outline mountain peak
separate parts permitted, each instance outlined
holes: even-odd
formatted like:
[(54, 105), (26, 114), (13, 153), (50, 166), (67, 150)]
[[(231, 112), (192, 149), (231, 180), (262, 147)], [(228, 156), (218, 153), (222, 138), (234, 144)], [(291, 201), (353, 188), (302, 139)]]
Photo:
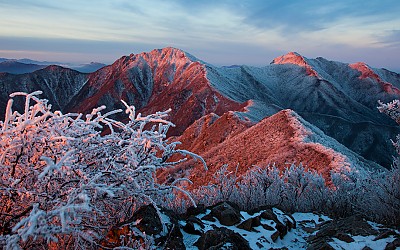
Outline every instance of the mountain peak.
[(363, 62), (356, 62), (358, 63), (349, 64), (349, 67), (356, 70), (360, 72), (362, 74), (358, 77), (361, 79), (371, 78), (376, 80), (378, 81), (382, 81), (378, 75), (365, 63)]
[(311, 66), (307, 61), (308, 60), (299, 54), (300, 53), (294, 52), (290, 52), (282, 56), (277, 57), (273, 60), (271, 64), (292, 64), (297, 65), (301, 67), (304, 67), (306, 70), (307, 75), (310, 76), (319, 77), (318, 74)]
[(400, 94), (400, 90), (394, 86), (390, 83), (383, 80), (381, 78), (373, 69), (366, 64), (362, 62), (356, 62), (358, 63), (349, 64), (349, 67), (356, 70), (360, 72), (362, 74), (357, 78), (362, 79), (369, 79), (367, 78), (374, 80), (380, 84), (385, 92), (391, 94)]
[(43, 69), (50, 71), (59, 71), (68, 70), (72, 70), (58, 65), (50, 65), (46, 67)]
[(172, 47), (164, 47), (166, 48), (159, 49), (155, 49), (149, 52), (143, 52), (139, 54), (130, 54), (129, 58), (131, 59), (129, 60), (135, 60), (139, 57), (141, 57), (147, 59), (155, 58), (173, 62), (179, 61), (184, 62), (192, 62), (201, 61), (188, 53), (180, 49)]

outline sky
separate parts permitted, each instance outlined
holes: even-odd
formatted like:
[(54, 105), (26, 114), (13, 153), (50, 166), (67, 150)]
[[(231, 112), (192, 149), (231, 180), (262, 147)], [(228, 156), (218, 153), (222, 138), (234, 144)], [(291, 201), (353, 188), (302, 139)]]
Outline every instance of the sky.
[(330, 60), (352, 63), (360, 61), (365, 62), (371, 66), (400, 72), (400, 0), (394, 0), (259, 0), (140, 0), (65, 0), (61, 1), (47, 0), (0, 0), (0, 57), (17, 58), (76, 63), (85, 63), (93, 61), (109, 64), (122, 56), (170, 46), (184, 50), (204, 61), (219, 66), (223, 65), (244, 64), (257, 66), (268, 65), (275, 57), (294, 51), (308, 58), (323, 57)]

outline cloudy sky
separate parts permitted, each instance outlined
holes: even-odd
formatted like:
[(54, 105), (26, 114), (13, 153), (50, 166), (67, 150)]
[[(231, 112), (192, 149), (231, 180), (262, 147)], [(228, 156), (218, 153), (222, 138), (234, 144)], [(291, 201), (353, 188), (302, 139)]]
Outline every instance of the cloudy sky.
[(284, 0), (163, 0), (84, 0), (65, 0), (61, 1), (49, 0), (0, 0), (0, 57), (15, 58), (24, 58), (77, 63), (94, 61), (111, 63), (121, 56), (169, 46), (180, 48), (207, 62), (218, 65), (246, 64), (259, 66), (269, 64), (273, 58), (291, 51), (295, 51), (309, 58), (321, 56), (331, 60), (350, 62), (363, 61), (374, 67), (384, 67), (400, 73), (400, 0)]

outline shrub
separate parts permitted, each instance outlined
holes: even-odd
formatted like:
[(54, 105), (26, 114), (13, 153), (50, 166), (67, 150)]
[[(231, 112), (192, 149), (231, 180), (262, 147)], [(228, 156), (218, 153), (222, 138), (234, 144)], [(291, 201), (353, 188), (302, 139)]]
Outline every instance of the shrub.
[[(167, 162), (171, 155), (178, 153), (194, 155), (187, 151), (175, 149), (176, 143), (168, 144), (165, 138), (167, 129), (174, 124), (165, 120), (168, 112), (162, 112), (142, 117), (140, 113), (136, 115), (134, 107), (125, 104), (128, 122), (124, 123), (111, 119), (110, 116), (122, 110), (116, 110), (103, 114), (104, 106), (95, 109), (85, 117), (81, 114), (64, 114), (59, 111), (51, 111), (51, 107), (46, 100), (36, 97), (42, 92), (38, 91), (30, 94), (16, 93), (9, 95), (13, 98), (26, 98), (23, 112), (12, 111), (13, 99), (8, 102), (4, 121), (0, 123), (0, 198), (0, 246), (13, 249), (50, 246), (56, 242), (58, 247), (75, 248), (97, 248), (109, 230), (115, 225), (127, 221), (138, 208), (145, 204), (153, 204), (159, 213), (155, 200), (167, 193), (178, 191), (188, 194), (176, 185), (182, 178), (167, 186), (157, 183), (156, 174), (157, 169), (173, 166), (174, 162)], [(147, 129), (148, 124), (154, 124), (151, 129)]]

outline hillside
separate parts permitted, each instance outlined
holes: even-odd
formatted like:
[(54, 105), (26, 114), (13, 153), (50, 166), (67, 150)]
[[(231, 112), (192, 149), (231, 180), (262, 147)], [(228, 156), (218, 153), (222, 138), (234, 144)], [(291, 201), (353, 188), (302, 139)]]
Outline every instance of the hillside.
[[(227, 123), (221, 117), (237, 115), (243, 128), (234, 129), (233, 134), (241, 132), (246, 127), (252, 125), (284, 109), (291, 109), (306, 121), (315, 126), (328, 136), (333, 138), (360, 156), (386, 167), (390, 167), (395, 152), (390, 142), (400, 131), (392, 120), (376, 110), (377, 100), (387, 102), (400, 97), (400, 75), (383, 69), (374, 69), (362, 63), (349, 64), (327, 60), (323, 58), (309, 59), (293, 52), (276, 58), (271, 64), (263, 67), (240, 66), (218, 67), (205, 63), (191, 55), (176, 48), (165, 48), (123, 57), (93, 73), (86, 74), (57, 66), (50, 66), (29, 74), (15, 75), (4, 73), (0, 74), (0, 109), (4, 110), (9, 94), (16, 91), (31, 92), (40, 89), (54, 106), (64, 112), (87, 112), (97, 106), (106, 105), (109, 110), (123, 107), (121, 99), (136, 107), (136, 111), (147, 114), (172, 108), (169, 119), (177, 125), (169, 130), (169, 136), (181, 136), (190, 132), (190, 126), (197, 121), (217, 119), (219, 123)], [(226, 139), (226, 133), (216, 134), (210, 145), (203, 149), (215, 148)], [(203, 139), (194, 137), (183, 144), (191, 148), (194, 143), (198, 149)], [(240, 162), (265, 164), (267, 160), (257, 159), (253, 162), (236, 159)], [(305, 158), (287, 158), (291, 161)], [(22, 107), (22, 103), (16, 102), (16, 106)], [(273, 162), (272, 157), (268, 162)]]

